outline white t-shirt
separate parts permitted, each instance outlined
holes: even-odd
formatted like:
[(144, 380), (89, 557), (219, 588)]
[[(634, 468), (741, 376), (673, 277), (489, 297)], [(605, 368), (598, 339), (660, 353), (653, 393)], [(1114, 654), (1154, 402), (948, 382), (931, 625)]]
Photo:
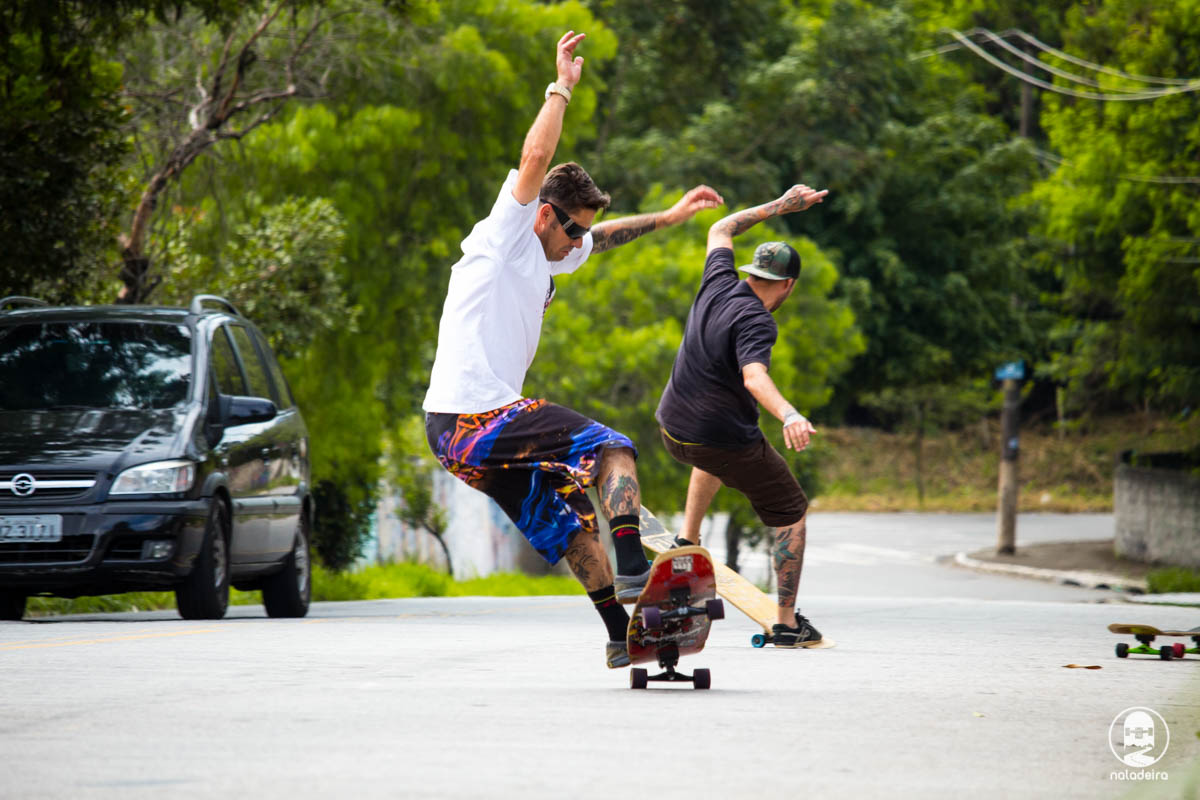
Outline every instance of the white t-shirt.
[(549, 262), (533, 228), (539, 200), (522, 206), (513, 196), (518, 171), (511, 170), (488, 217), (478, 222), (460, 245), (464, 256), (452, 267), (448, 290), (439, 327), (438, 344), (429, 387), (423, 403), (424, 411), (461, 414), (486, 412), (521, 399), (524, 376), (536, 353), (544, 313), (554, 295), (553, 275), (575, 272), (589, 256), (593, 245), (592, 234), (585, 235), (581, 246), (561, 261)]

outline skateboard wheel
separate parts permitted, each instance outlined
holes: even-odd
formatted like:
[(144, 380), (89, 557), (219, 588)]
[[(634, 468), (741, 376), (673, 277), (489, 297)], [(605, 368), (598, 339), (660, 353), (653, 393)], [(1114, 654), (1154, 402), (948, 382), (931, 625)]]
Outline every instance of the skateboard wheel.
[(648, 670), (640, 668), (632, 668), (630, 674), (630, 689), (646, 689), (648, 685)]
[(662, 619), (660, 609), (655, 606), (647, 606), (642, 609), (642, 615), (643, 623), (646, 629), (656, 629), (661, 627), (662, 623)]
[(714, 598), (706, 601), (706, 614), (710, 620), (720, 620), (725, 618), (723, 601), (719, 598)]
[(1159, 655), (1162, 660), (1172, 660), (1172, 655), (1173, 649), (1169, 646), (1162, 646), (1159, 651)]
[(705, 689), (709, 689), (711, 685), (711, 674), (709, 669), (697, 669), (694, 673), (693, 678), (694, 688), (698, 690)]
[(1129, 648), (1128, 644), (1123, 642), (1116, 645), (1116, 656), (1119, 658), (1125, 658), (1128, 656)]
[(1186, 649), (1182, 643), (1175, 643), (1172, 645), (1173, 657), (1179, 659), (1184, 657), (1186, 653)]
[(767, 638), (764, 634), (760, 633), (758, 634), (754, 634), (751, 639), (752, 646), (756, 648), (763, 648), (767, 642)]

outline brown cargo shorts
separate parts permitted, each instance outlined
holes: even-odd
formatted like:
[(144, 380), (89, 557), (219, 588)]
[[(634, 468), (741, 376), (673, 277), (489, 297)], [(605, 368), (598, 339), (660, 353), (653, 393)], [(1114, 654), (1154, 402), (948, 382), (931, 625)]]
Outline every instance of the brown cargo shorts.
[(784, 459), (764, 437), (758, 442), (743, 448), (722, 448), (699, 444), (684, 443), (673, 437), (664, 429), (660, 429), (662, 440), (669, 454), (677, 461), (695, 467), (720, 479), (724, 485), (737, 490), (747, 497), (763, 524), (772, 527), (786, 527), (799, 522), (805, 515), (808, 504), (807, 497)]

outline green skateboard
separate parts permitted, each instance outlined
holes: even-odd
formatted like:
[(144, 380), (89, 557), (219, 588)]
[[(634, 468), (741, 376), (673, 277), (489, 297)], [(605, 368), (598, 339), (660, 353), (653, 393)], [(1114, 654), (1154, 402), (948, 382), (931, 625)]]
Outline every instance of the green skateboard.
[[(1116, 644), (1116, 656), (1123, 659), (1132, 654), (1155, 655), (1164, 660), (1175, 658), (1183, 658), (1186, 653), (1200, 654), (1200, 627), (1188, 631), (1170, 630), (1165, 631), (1148, 625), (1114, 623), (1107, 626), (1110, 631), (1117, 634), (1133, 635), (1139, 643), (1135, 648), (1124, 642)], [(1157, 648), (1150, 646), (1158, 636), (1191, 638), (1194, 646), (1190, 648), (1179, 642)]]

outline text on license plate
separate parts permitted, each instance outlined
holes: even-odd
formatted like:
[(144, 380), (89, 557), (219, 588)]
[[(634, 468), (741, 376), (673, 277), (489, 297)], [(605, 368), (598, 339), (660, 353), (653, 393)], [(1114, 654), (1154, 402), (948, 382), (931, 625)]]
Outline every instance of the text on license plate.
[(59, 542), (62, 538), (62, 515), (22, 515), (20, 516), (0, 516), (0, 543), (45, 542)]

